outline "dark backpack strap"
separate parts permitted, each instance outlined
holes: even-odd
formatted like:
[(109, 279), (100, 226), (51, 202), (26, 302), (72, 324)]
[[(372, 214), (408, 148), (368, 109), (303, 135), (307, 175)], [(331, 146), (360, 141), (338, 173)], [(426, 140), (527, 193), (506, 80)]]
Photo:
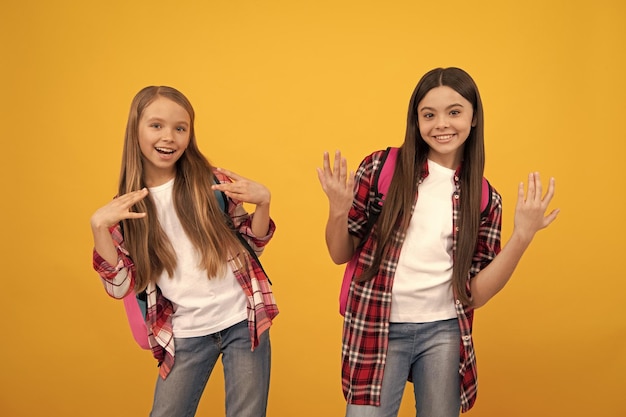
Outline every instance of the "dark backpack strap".
[[(374, 178), (372, 186), (375, 195), (374, 200), (370, 205), (370, 211), (368, 221), (367, 234), (372, 229), (378, 218), (382, 210), (383, 203), (386, 195), (394, 172), (397, 155), (397, 148), (387, 147), (382, 156), (379, 169), (374, 172)], [(384, 183), (382, 189), (378, 186), (381, 185), (381, 174), (383, 174)], [(392, 160), (387, 161), (391, 153), (392, 155)]]
[[(370, 219), (374, 213), (374, 223), (376, 222), (377, 218), (381, 211), (384, 199), (388, 191), (388, 189), (395, 166), (395, 159), (391, 161), (391, 165), (386, 165), (387, 160), (392, 151), (392, 147), (387, 147), (382, 155), (379, 169), (374, 172), (374, 178), (371, 186), (375, 196), (374, 201), (370, 206)], [(384, 180), (383, 189), (379, 189), (381, 174), (384, 174)], [(395, 149), (392, 157), (397, 158), (397, 149)]]
[[(373, 228), (382, 210), (383, 203), (395, 168), (395, 159), (386, 165), (390, 153), (393, 153), (392, 158), (397, 157), (397, 148), (387, 147), (381, 157), (379, 169), (374, 171), (374, 175), (371, 187), (374, 193), (374, 200), (369, 205), (368, 219), (364, 234), (359, 246), (363, 244)], [(379, 189), (380, 176), (384, 173), (385, 177), (385, 184), (383, 185), (383, 189)]]

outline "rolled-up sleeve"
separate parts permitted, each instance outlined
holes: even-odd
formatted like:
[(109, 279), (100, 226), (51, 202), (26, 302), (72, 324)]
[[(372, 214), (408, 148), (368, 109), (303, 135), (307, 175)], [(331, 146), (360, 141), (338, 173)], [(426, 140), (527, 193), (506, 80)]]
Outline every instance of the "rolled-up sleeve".
[(108, 262), (93, 248), (93, 268), (98, 273), (106, 291), (112, 298), (120, 299), (127, 295), (134, 287), (133, 273), (134, 269), (134, 265), (123, 245), (123, 239), (120, 226), (116, 225), (110, 229), (111, 235), (114, 241), (118, 255), (117, 265), (113, 265)]
[(477, 247), (475, 251), (471, 269), (470, 270), (470, 277), (473, 277), (490, 263), (501, 250), (501, 234), (502, 212), (502, 196), (492, 187), (490, 210), (487, 216), (481, 220), (481, 222), (478, 233)]

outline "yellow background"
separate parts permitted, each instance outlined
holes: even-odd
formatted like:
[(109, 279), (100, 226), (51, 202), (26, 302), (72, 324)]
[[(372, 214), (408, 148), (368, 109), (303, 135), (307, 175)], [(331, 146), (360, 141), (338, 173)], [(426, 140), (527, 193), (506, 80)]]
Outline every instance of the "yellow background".
[[(24, 1), (4, 2), (0, 16), (1, 119), (2, 319), (0, 327), (0, 416), (146, 416), (157, 372), (152, 356), (134, 345), (121, 304), (107, 298), (91, 265), (90, 215), (115, 194), (126, 118), (131, 99), (140, 88), (154, 84), (172, 85), (184, 92), (195, 106), (200, 148), (214, 163), (264, 183), (273, 191), (272, 214), (279, 228), (262, 259), (272, 279), (281, 311), (272, 330), (273, 364), (268, 416), (341, 416), (345, 407), (340, 386), (340, 323), (337, 300), (342, 268), (331, 263), (322, 240), (328, 205), (315, 174), (324, 150), (342, 149), (353, 169), (368, 152), (403, 142), (408, 99), (421, 74), (436, 66), (460, 66), (472, 74), (480, 88), (486, 112), (487, 176), (505, 198), (503, 238), (511, 234), (517, 184), (533, 169), (557, 178), (557, 194), (552, 206), (563, 211), (554, 225), (538, 234), (506, 289), (476, 314), (475, 328), (480, 384), (478, 403), (468, 416), (622, 416), (626, 350), (624, 240), (625, 75), (626, 7), (624, 1), (368, 1), (119, 1)], [(223, 415), (223, 380), (218, 366), (207, 387), (198, 415)], [(407, 388), (400, 415), (412, 416), (413, 401)]]

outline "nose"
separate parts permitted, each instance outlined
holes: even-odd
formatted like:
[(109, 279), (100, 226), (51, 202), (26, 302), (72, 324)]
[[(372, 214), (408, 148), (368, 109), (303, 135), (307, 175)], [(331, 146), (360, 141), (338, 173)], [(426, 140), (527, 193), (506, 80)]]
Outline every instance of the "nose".
[(174, 140), (174, 129), (170, 128), (164, 128), (166, 129), (162, 129), (162, 140), (169, 142), (173, 142)]
[(437, 116), (437, 122), (436, 127), (439, 129), (447, 128), (449, 125), (449, 121), (446, 115), (439, 115), (441, 116)]

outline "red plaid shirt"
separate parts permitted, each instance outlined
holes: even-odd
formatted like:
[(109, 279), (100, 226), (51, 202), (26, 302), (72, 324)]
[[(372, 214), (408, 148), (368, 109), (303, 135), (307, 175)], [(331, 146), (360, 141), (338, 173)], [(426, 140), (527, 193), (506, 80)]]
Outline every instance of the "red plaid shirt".
[[(251, 340), (251, 348), (258, 346), (259, 336), (271, 326), (273, 318), (279, 313), (271, 290), (269, 281), (260, 264), (245, 251), (245, 255), (249, 265), (249, 269), (239, 269), (232, 258), (229, 262), (236, 278), (247, 297), (247, 306), (248, 324)], [(161, 377), (166, 378), (174, 364), (175, 350), (171, 316), (173, 312), (172, 303), (164, 297), (155, 282), (150, 282), (147, 288), (147, 313), (146, 322), (149, 334), (149, 341), (153, 355), (159, 363)], [(120, 225), (111, 228), (111, 234), (117, 248), (118, 256), (118, 265), (111, 265), (93, 250), (93, 268), (98, 272), (108, 294), (112, 297), (121, 299), (133, 290), (135, 270), (134, 264), (125, 247)], [(261, 254), (274, 233), (276, 225), (270, 219), (270, 229), (265, 237), (254, 236), (250, 226), (252, 217), (246, 213), (242, 203), (228, 199), (228, 211), (238, 232), (245, 238), (257, 255)], [(221, 183), (231, 181), (217, 171), (215, 174)]]
[[(381, 390), (387, 351), (393, 280), (405, 234), (396, 230), (393, 234), (389, 255), (382, 263), (377, 275), (370, 281), (363, 283), (351, 282), (344, 321), (342, 351), (342, 384), (345, 398), (351, 404), (379, 406)], [(461, 333), (460, 348), (461, 406), (464, 413), (474, 405), (477, 393), (477, 374), (475, 354), (472, 337), (473, 308), (462, 305), (457, 299), (456, 311)], [(376, 151), (362, 161), (356, 174), (356, 193), (349, 216), (348, 227), (351, 234), (362, 239), (366, 231), (369, 205), (373, 203), (374, 195), (371, 187), (375, 172), (381, 168), (381, 157), (384, 151)], [(502, 205), (501, 196), (492, 188), (490, 208), (488, 215), (481, 219), (477, 246), (467, 280), (467, 287), (469, 292), (470, 279), (491, 262), (500, 251), (500, 240)], [(372, 263), (377, 243), (370, 234), (362, 247), (355, 273), (359, 274)], [(453, 257), (456, 250), (458, 235), (457, 229), (459, 210), (459, 190), (458, 175), (455, 175), (456, 192), (452, 199), (453, 209)], [(426, 165), (420, 182), (429, 174)]]

